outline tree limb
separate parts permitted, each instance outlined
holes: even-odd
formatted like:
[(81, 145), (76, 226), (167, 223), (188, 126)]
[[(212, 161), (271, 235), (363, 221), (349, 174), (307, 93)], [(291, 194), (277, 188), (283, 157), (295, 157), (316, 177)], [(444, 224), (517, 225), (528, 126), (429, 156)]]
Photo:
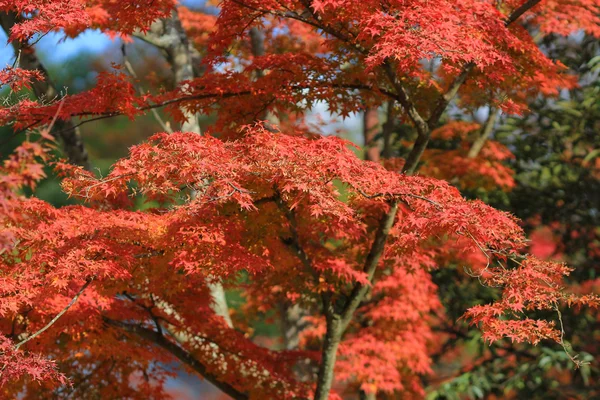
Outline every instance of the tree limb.
[[(121, 49), (122, 54), (123, 58), (123, 63), (126, 68), (128, 72), (133, 78), (137, 80), (139, 79), (132, 64), (128, 61), (126, 50), (126, 45), (127, 44), (123, 43)], [(168, 133), (172, 133), (173, 132), (169, 125), (163, 121), (162, 117), (159, 114), (156, 108), (152, 108), (151, 111), (152, 115), (159, 124), (164, 131)], [(136, 87), (138, 92), (141, 96), (145, 95), (141, 87)]]
[[(301, 245), (298, 232), (298, 223), (294, 212), (284, 202), (279, 195), (278, 195), (275, 201), (278, 207), (285, 216), (290, 226), (291, 239), (289, 245), (301, 262), (305, 268), (313, 277), (317, 286), (319, 283), (320, 275), (315, 268), (310, 258)], [(322, 298), (324, 303), (324, 307), (326, 307), (329, 300), (329, 296), (323, 293)]]
[(386, 159), (390, 158), (392, 155), (392, 134), (394, 130), (395, 126), (394, 122), (395, 118), (394, 102), (388, 100), (386, 110), (386, 120), (382, 127), (383, 141), (382, 157)]
[(139, 337), (155, 344), (172, 354), (183, 363), (191, 368), (219, 389), (236, 400), (246, 400), (250, 397), (245, 393), (239, 391), (227, 383), (220, 380), (214, 375), (208, 372), (206, 366), (196, 359), (189, 353), (176, 344), (170, 341), (164, 336), (153, 330), (145, 328), (139, 325), (125, 323), (104, 317), (103, 320), (109, 325), (122, 329)]
[(389, 60), (384, 63), (383, 68), (390, 82), (396, 91), (398, 101), (407, 114), (417, 130), (418, 134), (424, 136), (429, 134), (429, 128), (427, 123), (423, 117), (419, 113), (405, 88), (402, 85), (393, 69), (391, 62)]
[[(344, 333), (353, 317), (354, 313), (370, 289), (370, 284), (364, 284), (356, 283), (341, 313), (337, 314), (334, 310), (327, 310), (326, 314), (327, 324), (327, 330), (322, 351), (322, 360), (319, 368), (317, 385), (314, 400), (327, 400), (333, 380), (333, 371), (335, 363), (338, 346)], [(369, 282), (373, 282), (375, 272), (383, 253), (388, 236), (398, 210), (398, 202), (394, 201), (391, 205), (389, 210), (382, 220), (376, 233), (375, 238), (365, 262), (363, 270), (367, 275)]]
[(484, 145), (487, 140), (491, 134), (498, 118), (501, 112), (496, 108), (490, 107), (489, 114), (487, 119), (483, 127), (479, 136), (475, 140), (472, 144), (467, 156), (469, 158), (474, 158), (478, 156)]
[[(395, 201), (390, 205), (390, 209), (385, 215), (380, 224), (376, 233), (375, 238), (364, 264), (363, 270), (367, 275), (369, 282), (373, 282), (376, 269), (382, 256), (388, 236), (395, 219), (398, 209), (399, 203)], [(342, 312), (341, 317), (343, 330), (345, 330), (350, 322), (354, 313), (362, 301), (364, 297), (370, 289), (370, 285), (358, 283), (356, 283)]]
[(525, 13), (536, 5), (542, 1), (540, 0), (528, 0), (523, 4), (511, 13), (509, 17), (507, 18), (505, 22), (505, 26), (509, 27), (508, 26), (513, 23)]
[[(427, 121), (428, 131), (426, 135), (421, 135), (419, 130), (419, 136), (415, 142), (403, 170), (406, 173), (413, 174), (420, 159), (428, 144), (431, 130), (435, 128), (444, 112), (449, 104), (455, 97), (459, 90), (475, 67), (475, 63), (469, 62), (462, 67), (461, 71), (455, 78), (445, 93), (441, 95)], [(509, 17), (504, 21), (506, 27), (513, 23), (523, 14), (542, 0), (529, 0), (511, 13)]]
[(14, 346), (15, 350), (17, 350), (24, 344), (38, 336), (49, 328), (64, 314), (73, 306), (84, 291), (91, 283), (94, 278), (92, 277), (86, 281), (86, 282), (72, 299), (66, 307), (61, 311), (47, 324), (42, 328), (33, 334), (24, 339)]

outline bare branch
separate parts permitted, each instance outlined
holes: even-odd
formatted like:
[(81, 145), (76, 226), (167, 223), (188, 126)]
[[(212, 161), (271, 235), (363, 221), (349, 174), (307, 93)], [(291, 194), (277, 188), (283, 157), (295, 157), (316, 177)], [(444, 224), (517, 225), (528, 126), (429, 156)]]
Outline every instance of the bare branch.
[(393, 69), (392, 64), (387, 60), (383, 66), (384, 70), (396, 92), (398, 101), (413, 123), (419, 135), (424, 135), (425, 136), (429, 134), (429, 128), (427, 123), (415, 107), (413, 102), (406, 90), (399, 81), (397, 76)]
[(460, 73), (455, 78), (447, 90), (439, 99), (428, 120), (428, 124), (431, 129), (435, 128), (444, 111), (445, 111), (448, 105), (454, 98), (457, 95), (458, 91), (474, 68), (476, 64), (469, 62), (463, 66)]
[[(126, 50), (126, 46), (124, 42), (121, 48), (123, 57), (123, 62), (126, 68), (129, 73), (134, 79), (138, 79), (137, 72), (136, 74), (135, 70), (132, 65), (129, 61), (127, 57)], [(154, 107), (151, 111), (155, 119), (159, 124), (164, 131), (168, 133), (173, 133), (172, 129), (162, 119), (157, 110)], [(143, 96), (144, 93), (141, 87), (137, 87), (138, 93)]]
[(489, 115), (483, 127), (479, 136), (475, 140), (471, 146), (468, 153), (467, 158), (473, 158), (477, 157), (492, 132), (496, 122), (501, 112), (498, 109), (490, 107)]
[(20, 342), (13, 347), (17, 350), (24, 344), (38, 336), (49, 328), (64, 314), (73, 306), (84, 291), (91, 283), (94, 278), (88, 279), (78, 292), (72, 299), (66, 307), (60, 312), (47, 324), (42, 328), (36, 332)]
[(528, 0), (523, 4), (511, 13), (511, 15), (507, 18), (505, 22), (505, 26), (508, 26), (513, 23), (525, 13), (536, 5), (542, 1), (540, 0)]

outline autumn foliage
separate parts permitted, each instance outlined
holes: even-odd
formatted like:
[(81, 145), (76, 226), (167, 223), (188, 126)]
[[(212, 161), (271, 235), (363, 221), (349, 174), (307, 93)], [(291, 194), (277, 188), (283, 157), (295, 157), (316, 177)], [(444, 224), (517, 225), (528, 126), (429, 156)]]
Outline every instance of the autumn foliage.
[[(515, 186), (514, 171), (504, 163), (514, 157), (508, 147), (486, 138), (476, 152), (471, 149), (483, 127), (478, 123), (442, 119), (449, 104), (470, 111), (485, 104), (509, 114), (525, 113), (528, 100), (576, 87), (578, 78), (542, 53), (531, 33), (565, 35), (580, 30), (600, 37), (600, 2), (595, 0), (567, 1), (361, 1), (328, 1), (223, 0), (217, 16), (186, 9), (169, 0), (140, 1), (0, 1), (0, 11), (13, 20), (8, 39), (24, 53), (35, 51), (26, 42), (41, 34), (58, 30), (71, 37), (93, 27), (127, 42), (139, 37), (162, 50), (172, 69), (172, 82), (162, 82), (148, 91), (138, 90), (137, 81), (122, 65), (100, 74), (93, 89), (52, 99), (14, 96), (0, 108), (0, 122), (28, 138), (2, 163), (0, 181), (0, 385), (3, 396), (101, 398), (168, 398), (166, 383), (181, 367), (206, 379), (233, 398), (338, 398), (353, 394), (424, 397), (423, 376), (430, 376), (437, 332), (447, 321), (432, 274), (454, 263), (467, 266), (457, 279), (472, 280), (495, 291), (495, 301), (468, 305), (462, 318), (479, 329), (488, 344), (503, 338), (534, 345), (549, 340), (563, 347), (576, 366), (579, 362), (565, 343), (561, 308), (600, 305), (598, 296), (565, 291), (564, 278), (573, 271), (567, 265), (526, 255), (528, 242), (519, 221), (512, 215), (461, 195), (459, 189), (512, 190)], [(157, 133), (134, 147), (103, 176), (55, 156), (66, 129), (75, 132), (78, 124), (121, 115), (134, 119), (161, 107), (182, 131)], [(372, 162), (359, 159), (355, 145), (338, 137), (321, 135), (306, 112), (319, 101), (341, 116), (387, 105), (413, 133), (401, 141), (409, 150), (406, 158)], [(79, 204), (58, 208), (27, 193), (46, 175), (48, 165), (61, 179), (62, 190)], [(15, 92), (51, 84), (41, 71), (14, 66), (0, 71), (0, 82)], [(267, 317), (296, 332), (274, 346), (263, 346), (252, 339), (253, 325)], [(215, 287), (240, 295), (244, 305), (222, 313), (216, 306)], [(198, 115), (215, 114), (216, 120), (203, 135), (185, 131)], [(431, 140), (456, 144), (453, 148), (428, 149)]]

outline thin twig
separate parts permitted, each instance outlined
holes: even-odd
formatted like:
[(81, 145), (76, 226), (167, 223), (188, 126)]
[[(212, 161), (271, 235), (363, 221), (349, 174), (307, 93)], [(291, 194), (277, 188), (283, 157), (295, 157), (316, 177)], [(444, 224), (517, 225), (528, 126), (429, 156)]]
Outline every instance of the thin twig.
[(589, 364), (589, 362), (585, 362), (583, 361), (577, 360), (578, 355), (572, 355), (564, 341), (564, 333), (565, 335), (564, 325), (561, 312), (559, 308), (557, 303), (554, 303), (554, 308), (558, 315), (559, 322), (560, 326), (560, 339), (559, 343), (562, 347), (564, 351), (571, 361), (575, 364), (575, 368), (578, 368), (584, 365)]
[(72, 299), (66, 307), (60, 312), (47, 324), (42, 328), (30, 336), (20, 342), (14, 346), (15, 350), (19, 350), (19, 347), (38, 336), (45, 331), (51, 327), (59, 318), (69, 310), (69, 308), (73, 306), (84, 291), (91, 283), (95, 277), (92, 277), (86, 281), (86, 282)]
[(53, 118), (47, 128), (41, 130), (40, 132), (43, 138), (44, 137), (51, 137), (50, 132), (55, 124), (59, 114), (62, 108), (66, 97), (63, 97), (59, 103), (57, 110), (54, 115)]
[[(132, 65), (127, 58), (126, 47), (124, 43), (121, 48), (122, 53), (123, 57), (123, 62), (126, 68), (129, 73), (134, 79), (139, 80), (138, 76), (136, 72)], [(165, 132), (170, 133), (174, 133), (168, 124), (169, 123), (165, 123), (156, 109), (152, 108), (150, 110), (153, 116)], [(145, 95), (142, 88), (136, 85), (134, 85), (141, 96)]]

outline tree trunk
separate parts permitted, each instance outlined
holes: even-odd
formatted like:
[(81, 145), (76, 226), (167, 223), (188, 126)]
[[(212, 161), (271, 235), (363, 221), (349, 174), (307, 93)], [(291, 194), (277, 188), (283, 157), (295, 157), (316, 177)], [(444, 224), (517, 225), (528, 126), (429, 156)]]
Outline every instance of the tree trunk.
[(380, 151), (374, 139), (378, 132), (380, 127), (378, 109), (376, 108), (367, 108), (363, 115), (363, 134), (365, 150), (365, 159), (374, 162), (378, 162), (380, 158)]
[(392, 136), (394, 129), (395, 122), (394, 119), (394, 101), (388, 101), (386, 109), (386, 120), (382, 127), (383, 137), (383, 144), (382, 157), (387, 159), (392, 157)]
[(327, 316), (327, 331), (323, 345), (322, 354), (322, 359), (319, 368), (317, 383), (317, 388), (315, 392), (314, 400), (327, 400), (332, 386), (334, 375), (334, 368), (336, 360), (338, 347), (340, 343), (343, 332), (341, 319), (339, 315)]

